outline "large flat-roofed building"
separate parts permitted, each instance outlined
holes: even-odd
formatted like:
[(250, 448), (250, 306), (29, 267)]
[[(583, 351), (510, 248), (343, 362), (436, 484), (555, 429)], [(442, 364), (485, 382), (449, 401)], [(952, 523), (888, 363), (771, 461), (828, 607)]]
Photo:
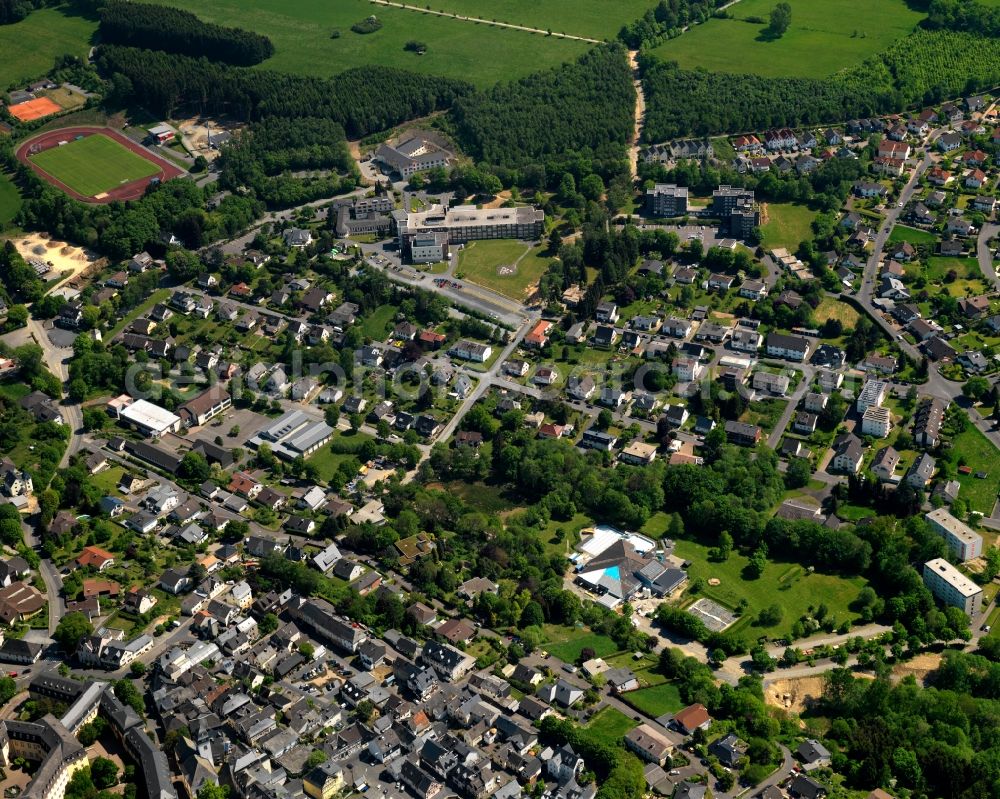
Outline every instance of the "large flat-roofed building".
[(982, 553), (983, 541), (982, 537), (966, 524), (953, 516), (944, 508), (938, 508), (926, 514), (924, 518), (935, 532), (942, 535), (956, 558), (963, 562), (979, 557)]
[(448, 256), (448, 241), (449, 237), (447, 231), (433, 231), (431, 232), (417, 233), (410, 236), (402, 244), (407, 248), (410, 261), (415, 264), (435, 263), (446, 260)]
[(755, 202), (755, 196), (753, 190), (725, 185), (720, 185), (713, 193), (712, 204), (711, 208), (713, 216), (717, 216), (730, 234), (739, 238), (746, 238), (760, 222), (759, 210)]
[(389, 171), (397, 173), (405, 179), (416, 173), (434, 168), (448, 166), (453, 159), (451, 154), (431, 141), (418, 137), (413, 137), (394, 146), (387, 143), (381, 144), (371, 160), (383, 164)]
[(938, 558), (924, 563), (923, 574), (924, 583), (936, 598), (945, 604), (959, 608), (972, 618), (982, 609), (982, 588), (944, 559)]
[(250, 439), (249, 443), (256, 448), (265, 443), (269, 445), (275, 454), (287, 460), (294, 460), (297, 456), (307, 457), (329, 442), (334, 432), (332, 428), (323, 421), (312, 418), (301, 410), (293, 410), (286, 413), (271, 425)]
[(145, 399), (138, 399), (117, 410), (117, 418), (131, 426), (139, 432), (147, 436), (160, 436), (168, 432), (177, 432), (182, 424), (179, 416)]
[(671, 184), (657, 184), (652, 188), (646, 190), (646, 210), (648, 214), (657, 217), (673, 217), (686, 215), (688, 208), (688, 188)]
[(407, 248), (413, 236), (437, 232), (447, 233), (450, 245), (485, 239), (538, 239), (543, 233), (544, 211), (528, 206), (509, 208), (480, 208), (470, 205), (455, 206), (447, 209), (439, 205), (433, 205), (429, 209), (418, 212), (394, 211), (392, 215), (401, 246)]

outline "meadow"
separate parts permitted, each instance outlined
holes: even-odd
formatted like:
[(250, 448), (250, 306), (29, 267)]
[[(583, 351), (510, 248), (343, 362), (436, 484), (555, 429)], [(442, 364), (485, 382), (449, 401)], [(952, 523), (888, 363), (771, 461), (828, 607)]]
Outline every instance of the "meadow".
[(134, 153), (115, 141), (103, 135), (95, 134), (38, 153), (29, 157), (29, 161), (82, 196), (91, 197), (113, 189), (122, 184), (157, 174), (160, 170), (156, 164)]
[(888, 241), (893, 243), (900, 242), (908, 242), (915, 245), (922, 244), (930, 244), (936, 242), (937, 238), (934, 233), (924, 230), (903, 225), (895, 225), (890, 233)]
[[(749, 559), (741, 554), (734, 553), (724, 562), (709, 561), (709, 547), (690, 540), (677, 540), (675, 555), (691, 562), (688, 574), (692, 582), (700, 578), (706, 582), (713, 577), (721, 581), (718, 586), (705, 586), (698, 595), (710, 598), (729, 608), (735, 608), (743, 598), (748, 602), (748, 609), (732, 628), (750, 639), (764, 634), (776, 639), (787, 636), (796, 620), (821, 604), (826, 605), (830, 616), (838, 623), (856, 620), (857, 615), (850, 610), (850, 605), (867, 582), (862, 578), (845, 578), (816, 572), (811, 574), (799, 564), (769, 561), (759, 579), (747, 580), (742, 576)], [(758, 612), (776, 603), (782, 610), (782, 622), (772, 627), (752, 626)]]
[(763, 237), (763, 246), (767, 249), (783, 247), (794, 253), (802, 241), (810, 240), (812, 236), (811, 224), (817, 214), (805, 206), (786, 203), (768, 203), (766, 208), (768, 221), (761, 226)]
[[(538, 281), (547, 268), (551, 259), (543, 255), (544, 247), (531, 247), (524, 242), (512, 240), (473, 241), (464, 246), (460, 254), (456, 274), (461, 274), (462, 278), (495, 291), (516, 300), (524, 300), (527, 289)], [(512, 274), (499, 274), (497, 268), (501, 266), (513, 266), (516, 262), (516, 272)]]
[(655, 48), (652, 52), (665, 60), (676, 60), (681, 67), (691, 69), (701, 67), (713, 72), (752, 73), (767, 77), (793, 76), (800, 77), (826, 77), (840, 70), (857, 64), (912, 31), (923, 15), (907, 6), (904, 0), (829, 0), (821, 3), (814, 0), (788, 0), (792, 8), (791, 26), (782, 37), (772, 40), (764, 33), (767, 23), (749, 22), (750, 17), (766, 19), (774, 5), (773, 0), (743, 0), (729, 9), (732, 19), (713, 19)]
[(15, 217), (21, 206), (21, 198), (17, 189), (8, 175), (4, 173), (0, 173), (0, 229)]
[[(321, 0), (301, 0), (293, 4), (280, 0), (222, 0), (208, 5), (196, 0), (165, 0), (166, 4), (183, 8), (212, 23), (236, 25), (270, 36), (277, 53), (261, 67), (305, 75), (329, 76), (349, 68), (377, 64), (428, 74), (465, 79), (483, 88), (573, 60), (592, 46), (586, 43), (468, 22), (408, 10), (374, 5), (364, 0), (341, 0), (335, 4)], [(373, 14), (382, 22), (382, 29), (367, 35), (353, 33), (351, 26)], [(404, 50), (404, 45), (412, 39), (428, 45), (424, 55)]]
[(66, 13), (58, 7), (35, 10), (24, 20), (16, 24), (0, 26), (0, 85), (5, 86), (33, 79), (51, 69), (56, 57), (67, 53), (83, 57), (87, 55), (97, 26), (96, 20), (87, 19), (77, 14)]
[(602, 0), (506, 0), (500, 4), (486, 0), (438, 0), (430, 6), (435, 9), (483, 19), (515, 24), (560, 33), (597, 39), (614, 39), (623, 25), (642, 17), (644, 13), (656, 5), (648, 0), (621, 0), (612, 6)]

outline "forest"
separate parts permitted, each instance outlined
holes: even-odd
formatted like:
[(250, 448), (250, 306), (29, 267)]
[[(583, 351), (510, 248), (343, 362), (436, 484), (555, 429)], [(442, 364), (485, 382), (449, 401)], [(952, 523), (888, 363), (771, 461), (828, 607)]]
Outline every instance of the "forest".
[[(219, 164), (221, 170), (220, 185), (224, 188), (235, 190), (241, 187), (251, 188), (268, 207), (290, 207), (351, 190), (357, 185), (357, 170), (346, 144), (343, 128), (335, 121), (319, 118), (303, 118), (291, 120), (279, 117), (269, 117), (250, 126), (223, 149)], [(310, 179), (293, 177), (284, 173), (300, 170), (330, 170), (330, 175)]]
[(186, 107), (206, 113), (226, 113), (251, 122), (270, 117), (327, 119), (341, 124), (349, 138), (360, 138), (392, 127), (396, 124), (448, 108), (457, 97), (471, 92), (471, 87), (463, 82), (421, 75), (387, 67), (370, 66), (348, 70), (328, 79), (302, 77), (271, 71), (236, 67), (196, 58), (114, 45), (100, 46), (96, 57), (99, 70), (111, 83), (113, 101), (122, 104), (139, 101), (154, 114), (170, 117), (177, 108)]
[(206, 58), (243, 66), (251, 66), (267, 59), (274, 53), (273, 43), (265, 36), (238, 28), (223, 27), (206, 22), (189, 12), (166, 6), (144, 3), (134, 3), (123, 0), (111, 0), (101, 9), (99, 33), (104, 43), (160, 50), (181, 55)]
[(730, 0), (661, 0), (656, 7), (648, 10), (642, 17), (622, 27), (617, 37), (631, 49), (651, 48), (665, 40), (681, 34), (687, 26), (703, 22), (710, 18), (719, 8), (727, 4)]
[(941, 29), (957, 31), (965, 31), (985, 36), (997, 37), (1000, 33), (1000, 8), (971, 0), (932, 0), (928, 10), (928, 16), (924, 22), (925, 26), (932, 29)]
[(664, 62), (649, 54), (639, 57), (648, 106), (644, 134), (647, 141), (661, 141), (679, 136), (766, 129), (775, 126), (798, 126), (896, 112), (911, 106), (929, 104), (994, 85), (1000, 78), (1000, 50), (993, 39), (971, 33), (942, 30), (918, 30), (855, 68), (824, 79), (792, 78), (766, 78), (754, 75), (683, 70), (674, 62)]
[(0, 0), (0, 25), (12, 24), (20, 21), (26, 18), (34, 9), (49, 5), (56, 4), (51, 0)]
[(466, 153), (487, 164), (514, 167), (542, 163), (550, 157), (574, 153), (586, 158), (624, 163), (625, 147), (632, 133), (635, 93), (625, 51), (621, 44), (595, 47), (575, 62), (482, 92), (470, 93), (457, 97), (449, 118), (449, 125)]
[(1000, 796), (1000, 705), (996, 688), (997, 666), (982, 656), (947, 651), (940, 667), (929, 675), (930, 687), (921, 688), (911, 676), (894, 685), (886, 675), (873, 680), (854, 677), (848, 669), (837, 669), (826, 675), (824, 693), (815, 713), (825, 717), (829, 725), (825, 738), (833, 757), (833, 768), (846, 777), (849, 786), (864, 790), (893, 784), (918, 796), (940, 797), (944, 799), (973, 799)]

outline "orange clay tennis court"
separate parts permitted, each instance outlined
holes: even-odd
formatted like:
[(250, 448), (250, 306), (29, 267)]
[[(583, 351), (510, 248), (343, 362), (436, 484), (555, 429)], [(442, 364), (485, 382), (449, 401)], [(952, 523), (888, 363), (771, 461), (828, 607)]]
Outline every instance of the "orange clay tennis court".
[(47, 97), (41, 97), (14, 105), (8, 107), (8, 112), (13, 116), (23, 122), (36, 120), (46, 116), (61, 112), (63, 108)]

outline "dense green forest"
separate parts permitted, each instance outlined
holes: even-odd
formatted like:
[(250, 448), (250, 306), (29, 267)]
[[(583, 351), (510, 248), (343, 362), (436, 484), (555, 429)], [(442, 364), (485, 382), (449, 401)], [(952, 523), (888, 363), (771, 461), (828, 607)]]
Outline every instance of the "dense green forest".
[(189, 12), (167, 6), (111, 0), (101, 9), (99, 33), (104, 43), (145, 48), (246, 66), (257, 64), (274, 54), (273, 43), (265, 36), (241, 29), (225, 27), (205, 22)]
[(648, 10), (642, 17), (622, 27), (617, 37), (633, 50), (643, 47), (651, 48), (665, 40), (681, 34), (687, 26), (703, 22), (710, 18), (717, 9), (727, 4), (730, 0), (661, 0), (656, 7)]
[(328, 79), (302, 77), (277, 72), (224, 65), (201, 58), (195, 58), (108, 44), (99, 48), (96, 61), (102, 74), (111, 81), (113, 101), (121, 103), (139, 102), (153, 113), (166, 116), (183, 107), (207, 113), (227, 113), (242, 119), (257, 120), (277, 116), (291, 119), (324, 118), (340, 123), (349, 137), (358, 138), (390, 128), (397, 124), (449, 107), (456, 97), (469, 93), (472, 87), (460, 81), (424, 76), (388, 67), (370, 66), (348, 70)]
[(1000, 703), (997, 690), (998, 667), (984, 657), (948, 651), (939, 669), (928, 677), (932, 687), (920, 688), (911, 677), (894, 686), (887, 675), (874, 680), (856, 678), (845, 668), (827, 674), (824, 696), (816, 712), (830, 720), (826, 737), (833, 754), (833, 769), (845, 775), (850, 786), (865, 790), (894, 783), (900, 788), (915, 791), (914, 795), (958, 799), (983, 799), (1000, 795)]
[(618, 45), (596, 47), (575, 62), (485, 91), (458, 97), (452, 109), (451, 120), (457, 138), (467, 153), (488, 164), (515, 167), (543, 161), (547, 158), (571, 152), (590, 158), (624, 161), (625, 148), (633, 129), (635, 93), (624, 47)]
[(927, 27), (958, 31), (966, 31), (992, 37), (1000, 36), (1000, 7), (988, 5), (972, 0), (932, 0), (928, 10), (928, 16), (924, 23)]
[(971, 33), (942, 30), (919, 30), (859, 66), (825, 79), (789, 78), (766, 78), (755, 75), (683, 70), (673, 62), (664, 62), (648, 54), (640, 58), (647, 103), (644, 137), (650, 141), (661, 141), (677, 136), (764, 129), (781, 125), (798, 126), (899, 111), (909, 106), (928, 104), (981, 89), (1000, 81), (1000, 50), (993, 39)]

